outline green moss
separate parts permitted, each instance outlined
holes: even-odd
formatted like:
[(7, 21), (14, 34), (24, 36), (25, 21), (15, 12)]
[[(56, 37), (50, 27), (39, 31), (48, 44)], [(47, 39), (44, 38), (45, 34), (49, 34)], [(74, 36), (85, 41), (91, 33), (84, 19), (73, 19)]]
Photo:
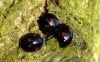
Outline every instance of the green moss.
[[(22, 60), (22, 62), (54, 62), (88, 62), (99, 62), (100, 56), (99, 50), (99, 46), (100, 42), (99, 43), (100, 37), (100, 29), (99, 31), (100, 25), (100, 21), (99, 23), (100, 17), (100, 8), (99, 10), (100, 5), (100, 1), (98, 0), (94, 1), (96, 0), (64, 0), (58, 1), (59, 3), (60, 4), (56, 5), (48, 1), (48, 11), (53, 14), (56, 15), (60, 22), (60, 23), (64, 23), (70, 26), (73, 30), (73, 39), (71, 44), (67, 47), (63, 49), (63, 48), (58, 47), (57, 39), (53, 38), (48, 41), (47, 42), (47, 47), (45, 44), (45, 40), (42, 47), (39, 51), (38, 51), (30, 53), (27, 53), (20, 49), (18, 51), (20, 53), (17, 53), (17, 51), (19, 40), (20, 36), (21, 36), (26, 33), (31, 32), (35, 32), (40, 34), (42, 38), (43, 37), (45, 36), (40, 32), (38, 27), (37, 22), (36, 22), (41, 12), (41, 9), (43, 1), (39, 0), (15, 0), (1, 0), (0, 3), (0, 62), (18, 62)], [(58, 0), (53, 0), (56, 1)]]

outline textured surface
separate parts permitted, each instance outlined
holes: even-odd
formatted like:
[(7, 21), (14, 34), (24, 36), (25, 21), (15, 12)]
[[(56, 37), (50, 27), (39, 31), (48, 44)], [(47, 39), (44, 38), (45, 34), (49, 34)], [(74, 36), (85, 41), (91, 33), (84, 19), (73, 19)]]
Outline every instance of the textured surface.
[(65, 23), (71, 27), (72, 27), (74, 33), (72, 43), (67, 47), (63, 49), (59, 48), (57, 42), (58, 41), (54, 38), (53, 38), (48, 41), (47, 42), (47, 47), (45, 44), (45, 40), (42, 47), (39, 51), (31, 53), (27, 53), (19, 49), (18, 54), (17, 51), (18, 45), (20, 36), (26, 33), (30, 32), (34, 32), (39, 33), (42, 38), (44, 36), (39, 30), (38, 26), (36, 22), (38, 18), (41, 13), (42, 5), (43, 1), (41, 0), (0, 0), (0, 62), (38, 62), (100, 62), (99, 60), (100, 58), (100, 49), (99, 51), (100, 44), (99, 39), (100, 41), (100, 7), (100, 1), (98, 0), (60, 0), (54, 0), (59, 3), (56, 4), (58, 5), (53, 4), (50, 0), (48, 0), (48, 11), (53, 14), (56, 15), (60, 22), (61, 23)]

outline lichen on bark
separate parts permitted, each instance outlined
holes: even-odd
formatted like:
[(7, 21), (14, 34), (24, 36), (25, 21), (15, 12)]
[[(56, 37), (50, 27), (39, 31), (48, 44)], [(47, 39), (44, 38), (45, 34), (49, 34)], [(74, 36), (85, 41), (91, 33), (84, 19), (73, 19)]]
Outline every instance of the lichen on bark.
[(100, 37), (99, 33), (100, 23), (99, 24), (100, 17), (99, 19), (100, 13), (100, 8), (99, 10), (100, 3), (99, 5), (100, 1), (98, 0), (60, 0), (47, 0), (48, 2), (48, 9), (49, 13), (56, 15), (60, 22), (60, 23), (64, 23), (69, 26), (72, 27), (73, 31), (73, 39), (70, 45), (65, 48), (62, 48), (58, 47), (57, 39), (53, 38), (48, 41), (47, 42), (47, 46), (45, 45), (45, 41), (43, 41), (44, 43), (41, 49), (41, 50), (35, 52), (29, 53), (22, 51), (24, 50), (19, 49), (19, 53), (17, 53), (17, 50), (20, 36), (26, 33), (33, 32), (35, 32), (39, 34), (43, 37), (44, 36), (39, 29), (36, 21), (37, 21), (40, 14), (41, 14), (42, 8), (43, 0), (0, 0), (0, 62), (21, 62), (19, 61), (26, 62), (88, 62), (99, 62), (100, 57), (99, 50), (99, 46), (100, 42), (99, 41)]

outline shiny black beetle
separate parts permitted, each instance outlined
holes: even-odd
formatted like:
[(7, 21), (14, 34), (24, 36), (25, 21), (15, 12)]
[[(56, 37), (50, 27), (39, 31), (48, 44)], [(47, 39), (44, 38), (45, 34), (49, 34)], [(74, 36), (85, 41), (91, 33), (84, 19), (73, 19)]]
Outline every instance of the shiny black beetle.
[(64, 24), (60, 24), (56, 16), (50, 13), (43, 13), (45, 14), (41, 14), (39, 18), (39, 20), (37, 20), (38, 25), (40, 30), (43, 34), (48, 35), (46, 36), (52, 35), (58, 40), (59, 46), (60, 47), (62, 48), (65, 47), (71, 43), (73, 35), (73, 31), (72, 30), (68, 25)]
[(27, 52), (32, 52), (36, 51), (40, 49), (43, 43), (43, 40), (38, 34), (34, 33), (27, 33), (29, 34), (22, 35), (19, 40), (19, 48), (20, 48)]
[(43, 13), (45, 14), (41, 14), (39, 18), (39, 20), (37, 20), (38, 25), (41, 32), (46, 35), (53, 35), (53, 34), (55, 30), (55, 26), (56, 28), (59, 24), (58, 20), (56, 16), (50, 13)]
[(59, 47), (61, 47), (62, 48), (67, 46), (71, 43), (73, 35), (73, 31), (72, 30), (68, 25), (64, 24), (59, 24), (59, 26), (57, 27), (54, 35), (58, 41), (59, 45)]

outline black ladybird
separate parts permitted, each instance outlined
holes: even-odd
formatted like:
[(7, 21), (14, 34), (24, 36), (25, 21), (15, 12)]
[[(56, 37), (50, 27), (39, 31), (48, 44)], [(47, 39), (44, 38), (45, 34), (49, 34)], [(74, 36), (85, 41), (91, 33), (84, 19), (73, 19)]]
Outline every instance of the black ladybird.
[(27, 33), (29, 34), (22, 35), (19, 40), (19, 47), (23, 49), (24, 51), (28, 52), (32, 52), (36, 51), (40, 49), (43, 43), (43, 40), (38, 34), (34, 33)]
[(44, 13), (40, 15), (39, 20), (37, 20), (38, 25), (41, 32), (46, 35), (52, 35), (54, 32), (55, 31), (55, 27), (59, 25), (59, 24), (58, 20), (56, 16), (50, 13)]
[(59, 44), (60, 45), (58, 46), (62, 48), (67, 46), (71, 43), (73, 35), (73, 31), (72, 30), (68, 25), (64, 24), (60, 24), (57, 28), (57, 32), (56, 30), (55, 34), (56, 32), (55, 36), (57, 39)]

